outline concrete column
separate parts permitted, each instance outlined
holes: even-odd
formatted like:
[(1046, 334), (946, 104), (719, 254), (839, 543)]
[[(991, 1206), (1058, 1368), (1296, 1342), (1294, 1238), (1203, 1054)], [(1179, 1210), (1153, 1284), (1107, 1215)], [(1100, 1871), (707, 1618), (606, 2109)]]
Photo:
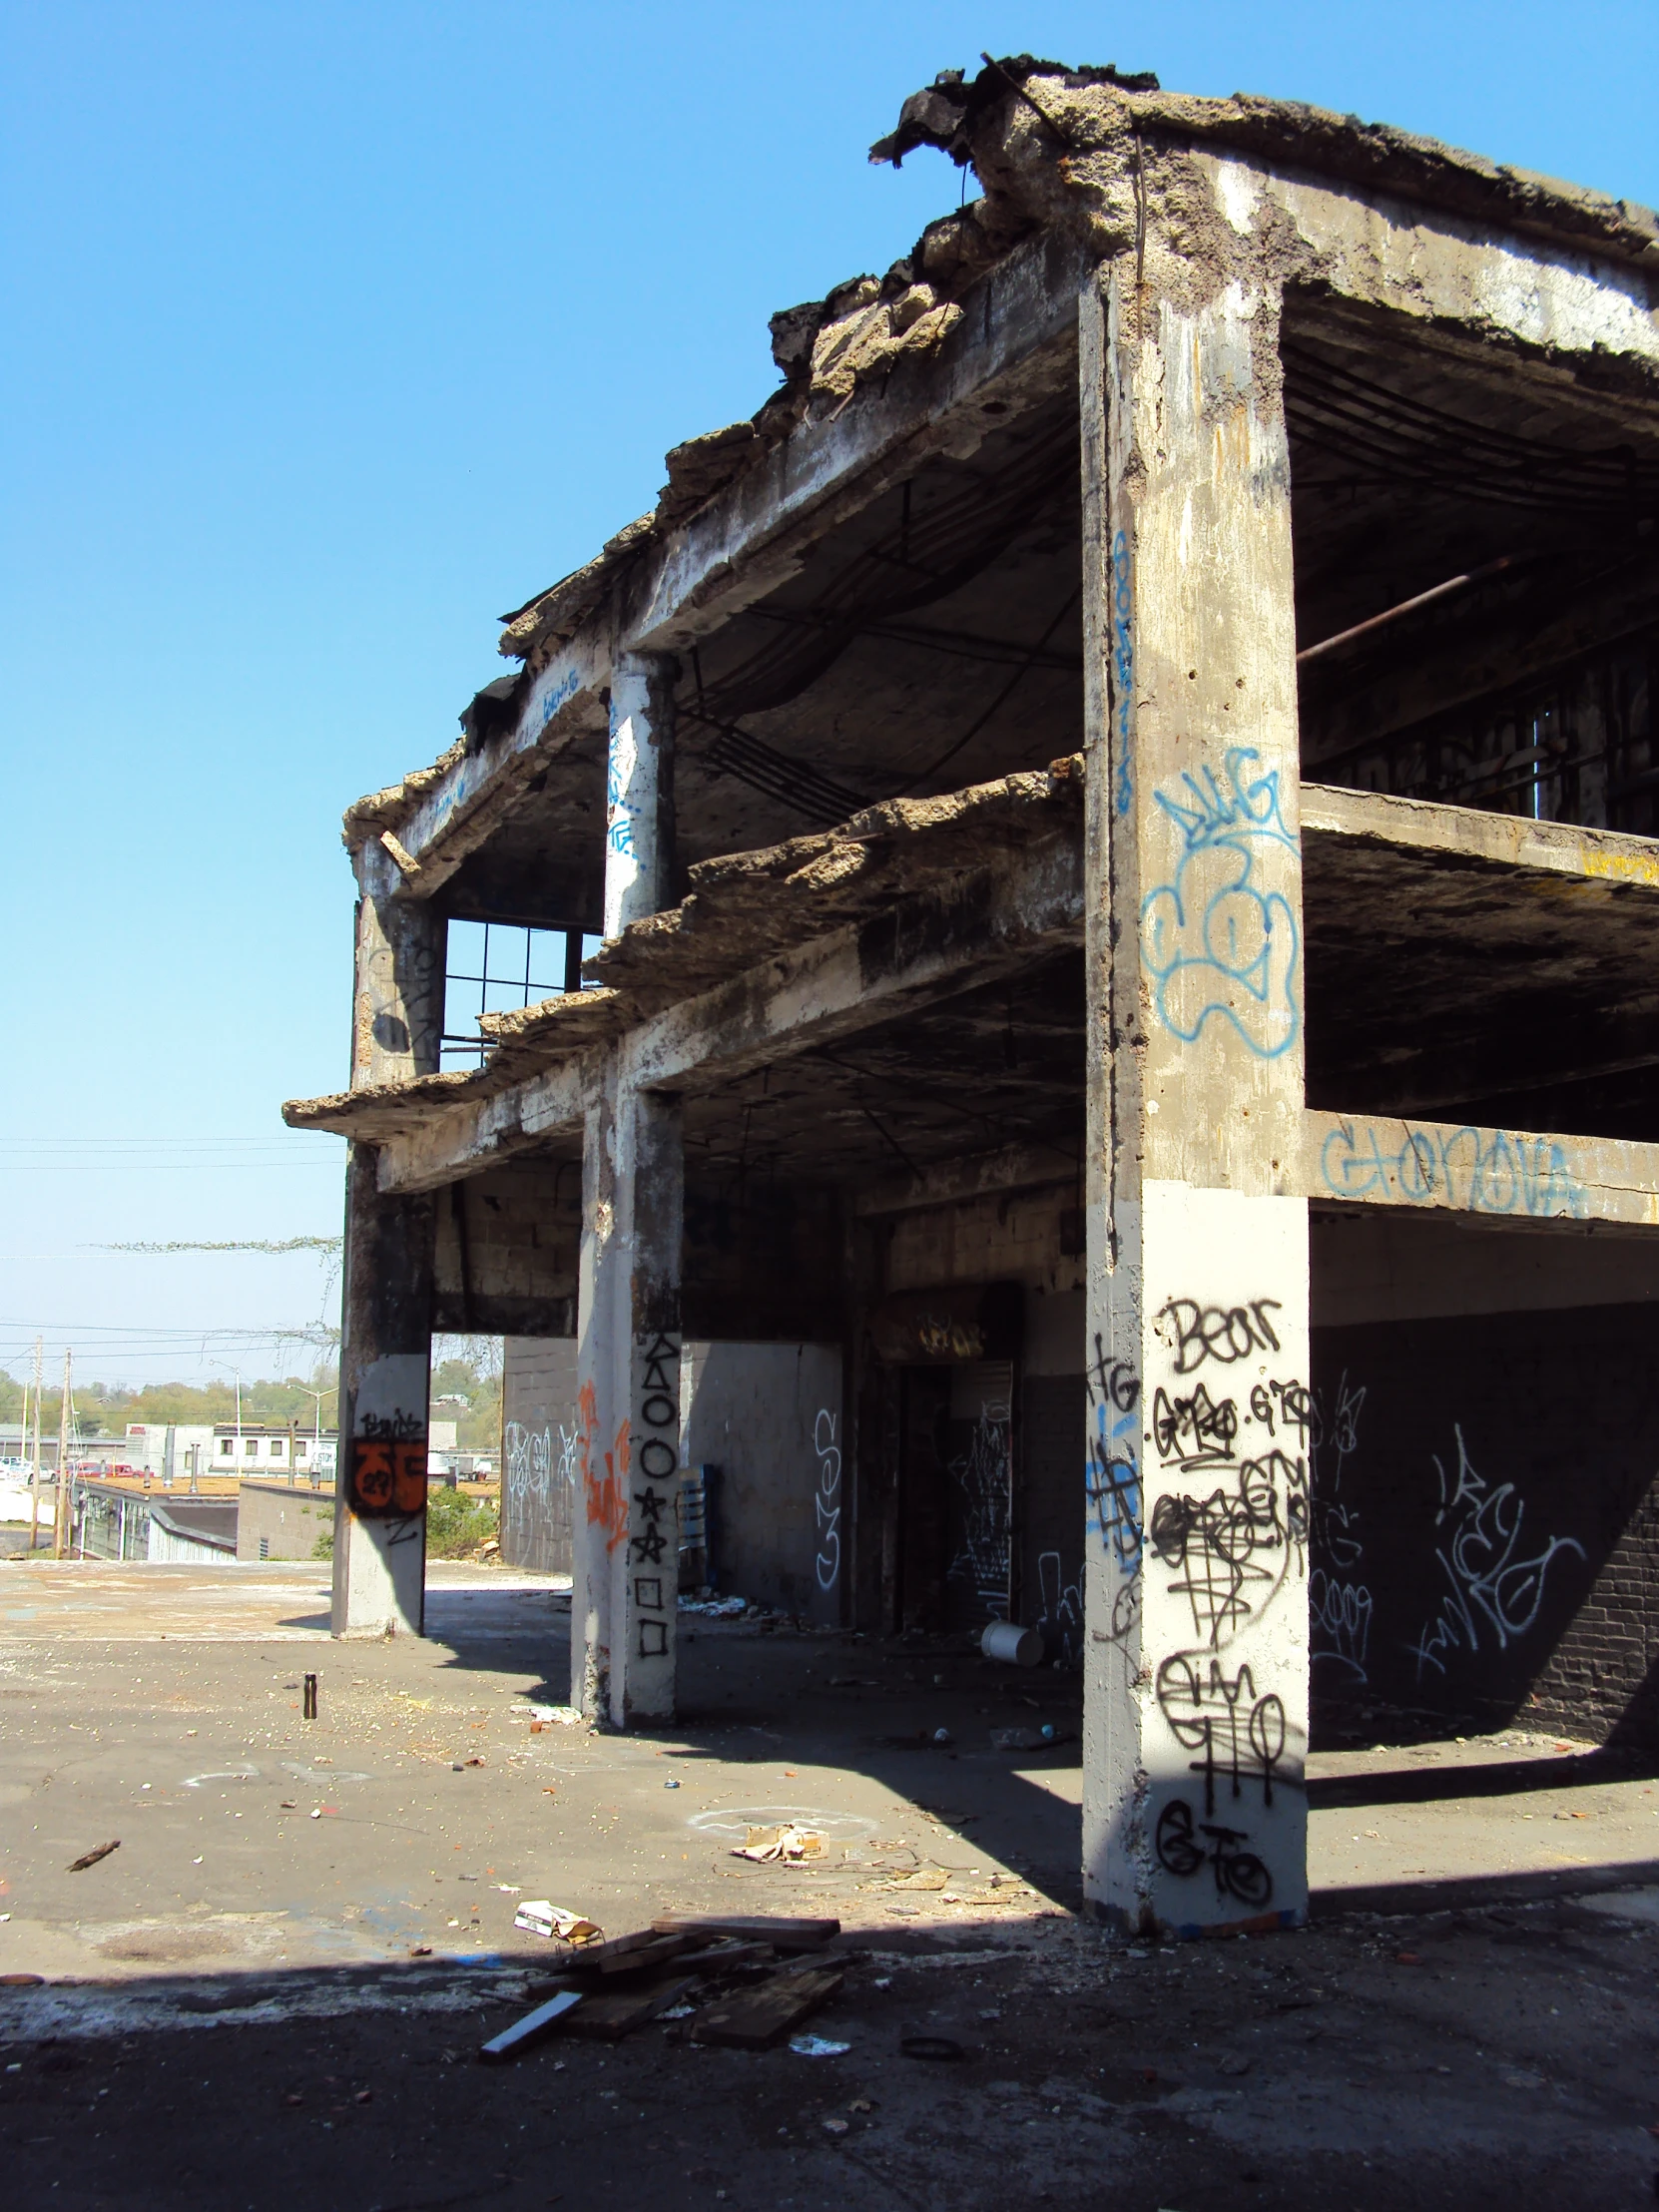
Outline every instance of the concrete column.
[(390, 856), (378, 843), (369, 843), (356, 857), (359, 891), (356, 922), (351, 1068), (352, 1088), (400, 1082), (438, 1071), (443, 1012), (445, 924), (430, 902), (397, 895), (402, 878)]
[(423, 1610), (430, 1341), (435, 1207), (431, 1196), (386, 1196), (376, 1188), (376, 1148), (353, 1143), (348, 1160), (340, 1394), (331, 1623), (333, 1635), (351, 1637), (423, 1632)]
[(612, 675), (607, 791), (607, 838), (603, 932), (612, 939), (630, 923), (675, 903), (675, 850), (673, 797), (674, 710), (673, 684), (678, 668), (671, 658), (655, 655), (618, 656)]
[(679, 1104), (629, 1085), (615, 1062), (603, 1098), (588, 1113), (585, 1134), (578, 1349), (579, 1496), (575, 1513), (571, 1698), (587, 1715), (621, 1728), (671, 1720), (674, 1716), (678, 1553), (677, 1476), (682, 1457), (680, 1401), (680, 1272), (683, 1214), (683, 1155)]
[(1289, 467), (1276, 360), (1277, 300), (1232, 288), (1190, 307), (1146, 295), (1120, 271), (1084, 292), (1081, 330), (1088, 692), (1088, 1545), (1084, 1771), (1084, 1889), (1095, 1911), (1129, 1928), (1177, 1931), (1301, 1921), (1306, 1913), (1308, 1287), (1306, 1207), (1294, 1191), (1304, 1103), (1301, 859)]

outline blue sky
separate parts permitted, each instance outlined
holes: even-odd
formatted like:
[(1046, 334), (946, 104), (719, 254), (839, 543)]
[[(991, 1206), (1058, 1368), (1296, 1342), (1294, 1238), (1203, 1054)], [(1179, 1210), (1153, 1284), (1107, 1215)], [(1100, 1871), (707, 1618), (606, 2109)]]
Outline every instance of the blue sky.
[(0, 1008), (0, 1361), (14, 1371), (36, 1330), (77, 1348), (77, 1373), (122, 1380), (203, 1373), (201, 1333), (314, 1322), (324, 1286), (312, 1259), (99, 1255), (99, 1244), (328, 1234), (339, 1221), (339, 1146), (281, 1133), (279, 1101), (345, 1080), (350, 879), (337, 834), (343, 805), (443, 749), (472, 690), (499, 673), (495, 617), (572, 567), (655, 498), (668, 445), (753, 411), (772, 384), (768, 313), (893, 259), (957, 195), (955, 172), (922, 154), (896, 175), (863, 159), (908, 91), (986, 48), (1154, 69), (1177, 90), (1266, 92), (1388, 121), (1641, 201), (1659, 201), (1659, 7), (1644, 5), (1144, 5), (1120, 15), (1069, 5), (575, 5), (36, 0), (0, 7), (0, 208), (4, 208), (0, 675), (6, 706), (5, 996)]

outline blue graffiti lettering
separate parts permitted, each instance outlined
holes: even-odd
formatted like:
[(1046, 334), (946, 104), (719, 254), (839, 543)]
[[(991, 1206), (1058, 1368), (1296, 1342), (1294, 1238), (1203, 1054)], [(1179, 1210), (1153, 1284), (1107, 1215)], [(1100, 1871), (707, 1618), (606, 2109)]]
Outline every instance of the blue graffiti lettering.
[(1441, 1203), (1472, 1212), (1586, 1219), (1590, 1211), (1588, 1191), (1558, 1139), (1465, 1127), (1450, 1129), (1405, 1127), (1404, 1139), (1394, 1146), (1390, 1127), (1345, 1121), (1328, 1133), (1321, 1154), (1321, 1173), (1327, 1189), (1335, 1196), (1356, 1199), (1376, 1194), (1395, 1203), (1420, 1206)]
[(1164, 1026), (1185, 1042), (1195, 1041), (1212, 1013), (1226, 1017), (1255, 1054), (1271, 1060), (1292, 1048), (1301, 1032), (1296, 977), (1301, 944), (1295, 911), (1282, 892), (1263, 890), (1256, 874), (1256, 862), (1266, 848), (1300, 849), (1281, 815), (1278, 772), (1250, 773), (1260, 757), (1253, 748), (1231, 748), (1225, 756), (1225, 787), (1210, 769), (1182, 776), (1180, 795), (1159, 791), (1154, 798), (1181, 833), (1183, 851), (1174, 880), (1149, 891), (1140, 909), (1142, 961), (1157, 981), (1156, 1004)]

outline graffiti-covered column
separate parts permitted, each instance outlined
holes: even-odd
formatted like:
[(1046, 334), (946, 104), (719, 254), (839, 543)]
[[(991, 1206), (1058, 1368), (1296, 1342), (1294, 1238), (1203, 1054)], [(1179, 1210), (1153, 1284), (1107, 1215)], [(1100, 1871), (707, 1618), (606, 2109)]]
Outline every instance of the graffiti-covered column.
[(331, 1622), (334, 1636), (423, 1634), (429, 1376), (435, 1208), (432, 1197), (383, 1194), (376, 1188), (377, 1148), (353, 1143), (348, 1160)]
[[(380, 1193), (375, 1147), (352, 1144), (347, 1167), (331, 1627), (339, 1637), (423, 1631), (426, 1470), (434, 1219), (433, 1199)], [(403, 895), (401, 873), (383, 845), (371, 841), (354, 855), (359, 892), (355, 915), (351, 1081), (353, 1089), (410, 1081), (438, 1069), (442, 1019), (445, 922), (430, 905)]]
[(622, 1728), (672, 1718), (674, 1712), (678, 1569), (678, 1477), (681, 1460), (680, 1356), (680, 1273), (683, 1209), (683, 1158), (679, 1104), (630, 1084), (615, 1060), (586, 1122), (578, 1345), (578, 1495), (573, 1528), (572, 1700), (590, 1717)]
[(1276, 360), (1277, 301), (1234, 285), (1201, 305), (1150, 297), (1118, 270), (1082, 298), (1085, 589), (1090, 627), (1088, 870), (1089, 1397), (1084, 1879), (1094, 1909), (1126, 1926), (1178, 1930), (1301, 1919), (1306, 1913), (1308, 1287), (1306, 1208), (1296, 1189), (1304, 1107), (1298, 754), (1289, 470)]
[(682, 1345), (680, 1293), (683, 1223), (683, 1151), (681, 1110), (676, 1100), (623, 1083), (618, 1095), (616, 1233), (625, 1256), (619, 1275), (619, 1390), (628, 1432), (621, 1455), (623, 1539), (612, 1552), (610, 1717), (618, 1728), (672, 1720), (675, 1708), (679, 1523), (678, 1478), (682, 1457), (680, 1367)]

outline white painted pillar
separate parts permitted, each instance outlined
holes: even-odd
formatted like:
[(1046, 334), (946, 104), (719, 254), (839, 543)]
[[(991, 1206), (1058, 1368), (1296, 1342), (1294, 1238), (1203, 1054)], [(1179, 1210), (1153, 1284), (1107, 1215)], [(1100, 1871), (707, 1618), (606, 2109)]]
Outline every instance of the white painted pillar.
[(630, 924), (675, 902), (673, 787), (674, 718), (673, 693), (676, 664), (664, 655), (619, 655), (612, 675), (607, 790), (607, 839), (603, 932), (609, 940)]
[[(331, 1626), (336, 1637), (423, 1632), (427, 1439), (434, 1204), (430, 1197), (386, 1197), (376, 1187), (376, 1148), (353, 1143), (348, 1154)], [(357, 855), (351, 1087), (406, 1082), (438, 1068), (443, 1007), (444, 923), (428, 904), (397, 895), (402, 877), (384, 848), (372, 843)]]
[(604, 1095), (586, 1122), (578, 1336), (579, 1499), (574, 1518), (571, 1700), (589, 1717), (622, 1728), (672, 1720), (675, 1707), (678, 1551), (677, 1476), (682, 1457), (680, 1391), (680, 1266), (683, 1212), (683, 1158), (679, 1104), (621, 1081), (614, 1066)]
[(1289, 467), (1274, 351), (1278, 302), (1232, 288), (1200, 305), (1138, 295), (1133, 275), (1106, 273), (1081, 301), (1085, 583), (1089, 625), (1088, 1259), (1090, 1368), (1083, 1876), (1091, 1906), (1123, 1927), (1180, 1931), (1300, 1921), (1307, 1914), (1305, 1758), (1308, 1708), (1308, 1288), (1306, 1204), (1295, 1196), (1304, 1096), (1299, 790)]

